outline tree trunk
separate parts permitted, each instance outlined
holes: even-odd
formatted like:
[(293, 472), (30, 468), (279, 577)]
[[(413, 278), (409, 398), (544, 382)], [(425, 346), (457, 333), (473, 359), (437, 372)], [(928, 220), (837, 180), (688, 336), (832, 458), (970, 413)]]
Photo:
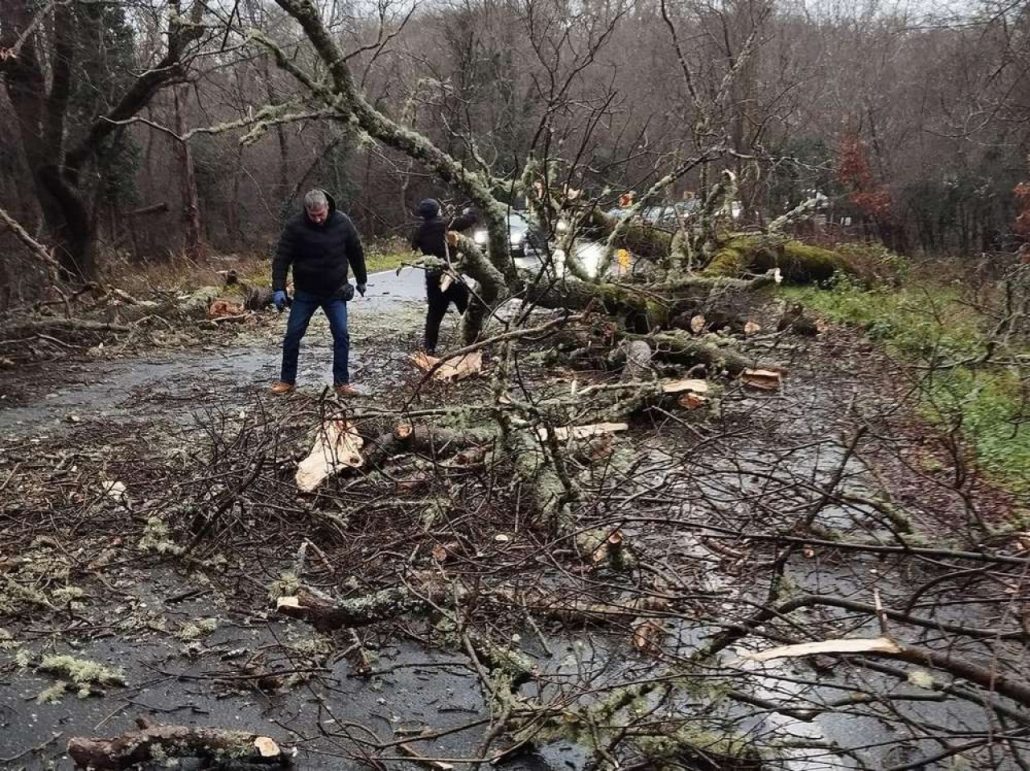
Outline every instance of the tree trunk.
[[(184, 252), (189, 259), (195, 261), (201, 258), (204, 252), (201, 233), (200, 209), (193, 158), (188, 142), (181, 141), (176, 144), (176, 152), (180, 167), (180, 180), (184, 229)], [(186, 133), (186, 123), (183, 107), (188, 95), (189, 86), (185, 85), (181, 90), (173, 86), (172, 90), (176, 133), (182, 136)]]

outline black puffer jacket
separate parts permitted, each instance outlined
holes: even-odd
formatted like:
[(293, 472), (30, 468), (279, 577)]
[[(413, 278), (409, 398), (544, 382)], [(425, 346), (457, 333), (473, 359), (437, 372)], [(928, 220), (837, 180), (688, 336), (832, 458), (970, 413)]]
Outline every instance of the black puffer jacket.
[(443, 260), (447, 258), (447, 251), (445, 241), (446, 230), (463, 231), (475, 224), (479, 220), (476, 211), (469, 211), (456, 218), (452, 219), (446, 219), (439, 216), (423, 220), (413, 233), (411, 241), (412, 248), (419, 251), (425, 255), (431, 255)]
[(272, 269), (272, 291), (285, 290), (287, 273), (292, 264), (295, 289), (322, 297), (330, 297), (347, 282), (349, 264), (359, 285), (367, 282), (367, 274), (362, 245), (356, 229), (349, 217), (337, 210), (334, 199), (328, 193), (329, 212), (324, 223), (320, 225), (312, 222), (304, 211), (291, 218), (285, 226), (279, 241)]

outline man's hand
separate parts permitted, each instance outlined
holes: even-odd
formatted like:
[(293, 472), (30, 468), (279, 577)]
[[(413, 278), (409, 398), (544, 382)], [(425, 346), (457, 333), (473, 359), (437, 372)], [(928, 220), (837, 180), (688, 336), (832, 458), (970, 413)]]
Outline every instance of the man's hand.
[(272, 301), (278, 311), (282, 311), (287, 303), (287, 296), (285, 291), (281, 290), (278, 290), (273, 293)]
[(362, 283), (357, 283), (356, 288), (357, 292), (364, 298), (366, 291), (366, 284)]

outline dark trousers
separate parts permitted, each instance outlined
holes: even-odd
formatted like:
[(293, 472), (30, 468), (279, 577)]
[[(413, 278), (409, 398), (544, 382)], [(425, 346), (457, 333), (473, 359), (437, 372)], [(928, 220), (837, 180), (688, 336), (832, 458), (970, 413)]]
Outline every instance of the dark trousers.
[(324, 298), (297, 290), (293, 299), (283, 343), (281, 382), (295, 384), (301, 343), (311, 318), (317, 309), (321, 307), (329, 322), (333, 340), (333, 371), (334, 385), (349, 384), (348, 360), (349, 356), (349, 341), (347, 303), (341, 298)]
[(469, 299), (469, 290), (462, 282), (454, 281), (444, 292), (440, 287), (441, 273), (433, 271), (426, 273), (426, 284), (428, 308), (426, 318), (424, 338), (424, 347), (427, 352), (434, 353), (438, 340), (440, 327), (449, 305), (453, 302), (460, 313), (464, 313), (468, 307)]

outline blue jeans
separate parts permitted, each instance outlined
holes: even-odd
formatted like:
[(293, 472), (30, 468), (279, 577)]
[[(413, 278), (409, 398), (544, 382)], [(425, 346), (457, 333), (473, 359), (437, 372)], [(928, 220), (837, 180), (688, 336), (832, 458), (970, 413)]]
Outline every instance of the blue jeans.
[(324, 298), (297, 290), (294, 297), (288, 319), (283, 345), (281, 381), (287, 383), (294, 384), (296, 379), (301, 341), (306, 331), (311, 318), (320, 306), (328, 319), (333, 338), (333, 371), (334, 385), (349, 384), (348, 360), (349, 356), (349, 342), (347, 304), (344, 300), (336, 298)]

